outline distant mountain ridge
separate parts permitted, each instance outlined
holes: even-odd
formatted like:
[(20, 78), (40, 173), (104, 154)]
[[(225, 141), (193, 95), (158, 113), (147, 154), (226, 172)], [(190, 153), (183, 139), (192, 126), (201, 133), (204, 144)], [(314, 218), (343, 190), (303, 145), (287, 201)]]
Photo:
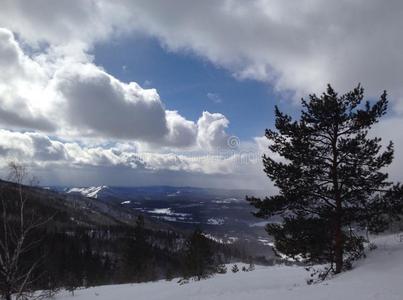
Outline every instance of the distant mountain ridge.
[[(184, 231), (192, 230), (197, 227), (201, 229), (218, 240), (231, 243), (235, 241), (259, 241), (264, 239), (265, 243), (259, 242), (260, 246), (267, 247), (267, 236), (264, 229), (265, 222), (261, 222), (252, 215), (253, 209), (245, 199), (246, 195), (256, 195), (256, 191), (249, 190), (225, 189), (192, 187), (160, 186), (120, 187), (103, 185), (99, 186), (79, 187), (55, 187), (50, 188), (71, 196), (85, 197), (89, 201), (103, 203), (107, 205), (114, 205), (134, 214), (141, 214), (154, 221), (164, 223)], [(262, 249), (262, 253), (268, 250)]]
[(191, 197), (195, 195), (199, 197), (212, 199), (212, 198), (243, 198), (247, 195), (256, 194), (260, 194), (262, 191), (258, 191), (235, 189), (224, 189), (210, 188), (188, 187), (162, 186), (121, 187), (117, 187), (104, 185), (99, 186), (75, 187), (62, 187), (58, 186), (49, 188), (53, 190), (70, 194), (78, 194), (85, 197), (97, 199), (107, 199), (112, 200), (115, 198), (129, 200), (133, 200), (137, 199), (144, 200), (160, 200), (164, 198), (171, 198), (180, 197), (184, 198)]

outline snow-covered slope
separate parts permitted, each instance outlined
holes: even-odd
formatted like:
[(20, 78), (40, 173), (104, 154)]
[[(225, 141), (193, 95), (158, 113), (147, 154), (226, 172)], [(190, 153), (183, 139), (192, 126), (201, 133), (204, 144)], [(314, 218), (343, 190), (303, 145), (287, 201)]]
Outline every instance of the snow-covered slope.
[(77, 193), (82, 195), (83, 196), (91, 198), (98, 198), (99, 193), (109, 188), (106, 186), (94, 186), (92, 187), (78, 188), (76, 187), (67, 189), (66, 192), (67, 193)]
[(294, 299), (325, 300), (371, 300), (375, 299), (390, 300), (403, 300), (403, 239), (398, 235), (391, 235), (376, 238), (377, 249), (368, 253), (368, 258), (358, 262), (352, 271), (346, 272), (319, 284), (307, 285), (306, 280), (309, 276), (308, 272), (302, 267), (283, 266), (263, 267), (256, 267), (255, 271), (222, 274), (206, 280), (180, 285), (174, 280), (170, 282), (162, 281), (151, 283), (104, 286), (76, 291), (74, 298), (67, 292), (61, 293), (56, 299), (94, 300), (112, 299), (127, 300), (131, 299), (164, 300), (170, 299), (175, 300), (212, 300), (216, 299), (231, 300), (264, 300), (273, 299), (290, 300)]

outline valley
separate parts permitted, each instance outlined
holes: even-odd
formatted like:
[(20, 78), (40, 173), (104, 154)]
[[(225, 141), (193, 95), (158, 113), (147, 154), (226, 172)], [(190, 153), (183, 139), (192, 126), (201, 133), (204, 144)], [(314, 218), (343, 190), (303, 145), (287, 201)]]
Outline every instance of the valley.
[(91, 187), (51, 187), (51, 189), (66, 194), (83, 196), (98, 202), (116, 205), (135, 214), (141, 214), (159, 223), (164, 223), (181, 230), (189, 231), (199, 228), (211, 239), (222, 243), (242, 245), (245, 251), (256, 256), (263, 256), (267, 258), (272, 258), (271, 241), (264, 228), (268, 221), (256, 218), (252, 213), (253, 209), (245, 200), (246, 195), (256, 194), (260, 192), (248, 190), (209, 189), (190, 187), (155, 186), (143, 187), (122, 187), (95, 186)]

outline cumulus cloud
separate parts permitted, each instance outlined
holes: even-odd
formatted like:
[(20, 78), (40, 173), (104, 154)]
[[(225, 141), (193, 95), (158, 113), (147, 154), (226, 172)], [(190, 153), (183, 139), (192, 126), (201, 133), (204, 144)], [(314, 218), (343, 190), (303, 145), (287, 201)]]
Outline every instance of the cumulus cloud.
[(50, 140), (47, 136), (41, 134), (29, 132), (25, 133), (16, 132), (0, 129), (0, 152), (3, 156), (2, 163), (4, 163), (8, 160), (29, 161), (36, 160), (40, 162), (57, 161), (64, 161), (68, 156), (62, 143), (57, 141)]
[(192, 121), (187, 120), (183, 117), (176, 111), (166, 111), (167, 117), (167, 121), (169, 133), (166, 137), (166, 141), (167, 145), (172, 145), (176, 147), (185, 147), (194, 146), (196, 141), (197, 133), (198, 128), (197, 128), (196, 124)]
[(110, 138), (139, 139), (147, 141), (161, 139), (168, 133), (165, 111), (155, 89), (143, 89), (137, 84), (133, 82), (126, 84), (116, 79), (92, 64), (77, 64), (79, 65), (68, 66), (56, 72), (51, 84), (61, 97), (61, 101), (58, 106), (62, 113), (66, 115), (66, 123), (64, 127), (68, 129), (72, 127), (79, 131), (89, 132), (86, 134), (106, 136)]
[(51, 164), (67, 165), (86, 166), (124, 166), (132, 168), (140, 167), (142, 164), (141, 159), (132, 152), (119, 150), (119, 147), (113, 147), (107, 148), (99, 146), (87, 147), (74, 142), (64, 142), (52, 139), (43, 134), (28, 132), (14, 132), (0, 129), (0, 152), (4, 158), (1, 161), (3, 164), (10, 160), (16, 160), (31, 165), (45, 167)]
[(11, 126), (14, 128), (25, 128), (51, 131), (55, 128), (51, 122), (45, 119), (42, 113), (38, 108), (41, 101), (40, 97), (40, 93), (43, 89), (45, 76), (43, 71), (39, 65), (24, 54), (15, 39), (12, 33), (8, 30), (0, 28), (0, 100), (0, 124), (7, 126)]
[[(126, 169), (152, 173), (169, 172), (201, 174), (221, 174), (228, 175), (240, 169), (237, 161), (238, 155), (212, 155), (207, 153), (225, 145), (227, 136), (226, 129), (229, 122), (223, 114), (204, 112), (197, 122), (185, 119), (178, 111), (167, 111), (155, 89), (144, 89), (134, 82), (124, 83), (97, 66), (84, 56), (80, 59), (62, 54), (54, 48), (35, 56), (30, 56), (23, 51), (20, 42), (16, 40), (12, 32), (6, 29), (0, 29), (0, 53), (4, 59), (0, 62), (5, 72), (0, 85), (0, 113), (2, 128), (0, 132), (0, 143), (1, 165), (12, 159), (27, 163), (41, 172), (45, 171), (55, 176), (63, 176), (57, 170), (68, 168), (71, 174), (76, 174), (77, 170), (100, 168)], [(198, 151), (197, 155), (173, 153), (170, 149), (184, 149), (188, 151)], [(159, 153), (159, 146), (163, 146), (164, 152)], [(140, 151), (142, 147), (153, 151)]]
[(225, 130), (228, 126), (229, 122), (227, 118), (223, 115), (219, 113), (210, 113), (205, 111), (199, 119), (197, 123), (198, 128), (198, 132), (197, 139), (199, 144), (202, 148), (209, 149), (215, 149), (219, 148), (224, 149), (228, 147), (228, 135)]
[(139, 152), (134, 145), (127, 143), (118, 143), (107, 146), (85, 146), (78, 143), (58, 141), (40, 133), (25, 132), (25, 133), (0, 130), (0, 152), (3, 158), (1, 164), (11, 160), (17, 160), (38, 168), (44, 169), (57, 166), (57, 169), (75, 167), (79, 168), (88, 167), (115, 167), (133, 169), (143, 171), (157, 172), (172, 171), (186, 173), (219, 174), (223, 175), (253, 173), (260, 168), (260, 156), (258, 152), (216, 153), (218, 154), (198, 153), (190, 155), (171, 153)]
[(1, 26), (7, 27), (20, 34), (22, 38), (35, 45), (42, 42), (54, 45), (66, 45), (70, 43), (80, 42), (84, 42), (89, 45), (106, 37), (113, 31), (113, 25), (119, 22), (111, 12), (108, 6), (108, 2), (90, 0), (90, 1), (71, 0), (67, 2), (62, 1), (42, 0), (34, 1), (12, 0), (3, 0), (1, 4), (2, 8), (0, 12)]
[(386, 5), (377, 1), (334, 1), (306, 0), (294, 2), (271, 0), (254, 0), (245, 2), (240, 0), (188, 2), (179, 0), (167, 2), (162, 1), (124, 1), (120, 3), (131, 7), (134, 16), (132, 24), (157, 37), (170, 49), (176, 51), (192, 49), (197, 54), (209, 59), (214, 63), (227, 68), (240, 78), (251, 78), (269, 82), (280, 91), (292, 90), (299, 95), (320, 91), (329, 82), (342, 90), (348, 89), (360, 81), (367, 88), (372, 97), (385, 88), (391, 91), (393, 97), (403, 101), (403, 89), (401, 82), (403, 63), (400, 51), (403, 45), (400, 32), (403, 22), (401, 15), (403, 5), (401, 1), (391, 1)]
[(327, 82), (333, 83), (339, 90), (346, 90), (360, 81), (373, 97), (386, 87), (396, 100), (396, 109), (403, 108), (403, 90), (400, 79), (403, 68), (403, 61), (399, 51), (403, 45), (400, 32), (403, 22), (400, 14), (403, 5), (401, 1), (392, 1), (385, 5), (376, 0), (340, 1), (303, 0), (292, 3), (274, 0), (254, 0), (250, 1), (234, 0), (217, 1), (207, 0), (196, 3), (182, 0), (164, 1), (121, 0), (117, 1), (93, 0), (85, 2), (74, 0), (67, 3), (49, 0), (31, 1), (3, 1), (0, 16), (0, 25), (10, 28), (32, 44), (44, 41), (54, 46), (89, 49), (94, 43), (107, 39), (111, 34), (141, 32), (157, 37), (165, 46), (174, 51), (192, 51), (229, 70), (238, 78), (251, 78), (271, 83), (279, 91), (292, 91), (299, 95), (321, 91)]
[[(188, 148), (197, 146), (197, 141), (206, 136), (206, 128), (209, 122), (204, 115), (199, 119), (201, 128), (193, 121), (188, 120), (181, 116), (179, 112), (166, 110), (156, 90), (152, 89), (144, 89), (134, 82), (124, 83), (89, 61), (78, 61), (72, 57), (59, 56), (53, 50), (35, 57), (31, 57), (25, 54), (11, 32), (6, 29), (0, 29), (0, 57), (5, 58), (0, 61), (0, 65), (4, 70), (3, 77), (0, 86), (0, 121), (5, 128), (15, 129), (15, 128), (53, 132), (61, 137), (72, 139), (87, 139), (137, 140), (154, 145), (177, 148)], [(218, 122), (210, 119), (216, 123), (209, 130), (213, 135), (212, 140), (206, 142), (211, 150), (218, 143), (219, 135), (224, 135), (223, 127), (218, 126)]]

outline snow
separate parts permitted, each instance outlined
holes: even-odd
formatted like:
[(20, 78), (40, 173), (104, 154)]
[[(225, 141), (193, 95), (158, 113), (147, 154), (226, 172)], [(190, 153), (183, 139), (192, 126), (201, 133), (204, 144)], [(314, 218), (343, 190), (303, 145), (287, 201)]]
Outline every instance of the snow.
[(226, 235), (222, 237), (217, 237), (211, 234), (205, 233), (201, 233), (206, 237), (214, 241), (221, 244), (231, 244), (235, 243), (238, 239), (237, 237), (228, 236)]
[(273, 247), (274, 245), (274, 244), (271, 240), (267, 238), (263, 238), (259, 237), (257, 240), (262, 244), (266, 246), (270, 246)]
[(225, 198), (227, 199), (220, 200), (216, 200), (212, 201), (213, 203), (220, 204), (227, 204), (239, 202), (245, 201), (243, 199), (233, 198)]
[(210, 218), (207, 220), (207, 224), (210, 225), (223, 225), (225, 222), (226, 221), (222, 218)]
[[(63, 292), (56, 297), (57, 300), (89, 300), (96, 299), (100, 300), (113, 299), (125, 300), (134, 299), (161, 300), (165, 299), (184, 300), (192, 299), (199, 300), (221, 299), (226, 300), (241, 300), (245, 299), (258, 300), (276, 299), (289, 300), (300, 299), (319, 300), (373, 300), (377, 299), (392, 300), (403, 300), (403, 242), (400, 235), (390, 235), (376, 238), (377, 249), (368, 252), (368, 258), (358, 261), (353, 270), (338, 275), (333, 278), (317, 284), (307, 285), (306, 280), (310, 275), (303, 267), (278, 265), (265, 267), (257, 265), (255, 271), (231, 273), (229, 265), (227, 274), (219, 274), (211, 278), (200, 281), (192, 281), (187, 284), (179, 285), (177, 280), (169, 281), (161, 281), (149, 283), (103, 286), (87, 289), (77, 290), (74, 297), (67, 292)], [(241, 270), (242, 265), (238, 264)]]
[(168, 216), (159, 216), (154, 218), (158, 219), (163, 220), (170, 222), (179, 222), (179, 221), (176, 217)]
[(172, 213), (172, 212), (171, 208), (159, 208), (157, 209), (151, 210), (150, 213), (158, 214), (162, 214), (171, 215)]
[(181, 194), (181, 190), (180, 192), (179, 190), (174, 193), (167, 194), (168, 197), (176, 197)]
[[(192, 220), (191, 214), (187, 213), (181, 213), (173, 211), (171, 208), (154, 208), (156, 209), (148, 210), (147, 212), (151, 214), (152, 214), (152, 218), (153, 218), (170, 222), (188, 223), (191, 224), (197, 224), (199, 223)], [(144, 209), (140, 209), (141, 211), (146, 212)]]
[(160, 215), (176, 216), (183, 217), (187, 217), (191, 215), (188, 213), (181, 213), (175, 212), (170, 208), (158, 208), (148, 211), (150, 213)]
[(93, 187), (79, 188), (75, 187), (67, 190), (66, 193), (78, 193), (86, 197), (93, 198), (97, 199), (96, 198), (98, 197), (98, 193), (102, 191), (103, 190), (109, 188), (106, 186), (91, 186)]

